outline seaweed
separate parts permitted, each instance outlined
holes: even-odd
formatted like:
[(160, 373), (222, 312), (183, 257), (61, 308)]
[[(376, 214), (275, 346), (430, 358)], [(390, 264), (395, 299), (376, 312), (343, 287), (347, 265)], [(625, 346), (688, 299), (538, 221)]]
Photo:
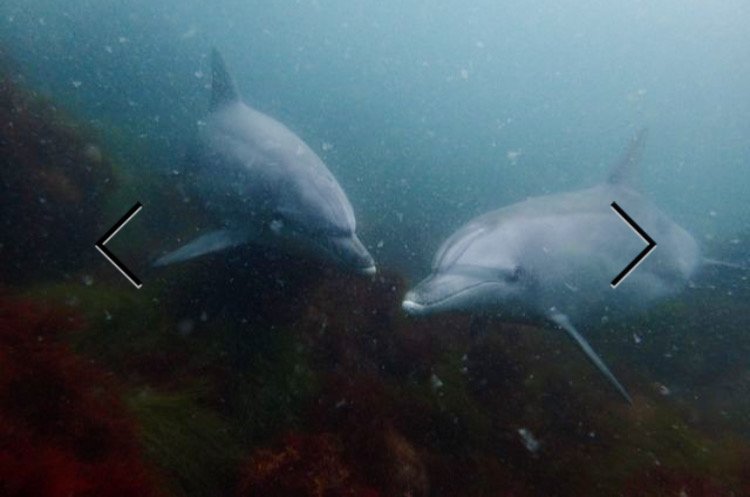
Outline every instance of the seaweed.
[(40, 306), (27, 300), (0, 296), (0, 479), (2, 492), (7, 495), (119, 495), (164, 495), (157, 483), (158, 477), (143, 460), (137, 436), (137, 423), (129, 416), (121, 397), (122, 391), (115, 379), (89, 360), (73, 353), (60, 336), (74, 331), (82, 325), (80, 317), (64, 309)]
[(101, 203), (118, 185), (113, 162), (102, 150), (93, 132), (75, 121), (51, 100), (23, 87), (9, 72), (0, 69), (0, 227), (0, 254), (0, 272), (7, 283), (20, 283), (34, 280), (55, 278), (91, 264), (96, 252), (89, 249), (100, 235)]
[(322, 433), (311, 435), (292, 433), (285, 436), (280, 448), (276, 449), (259, 449), (244, 466), (238, 496), (252, 495), (294, 497), (377, 497), (379, 493), (356, 482), (352, 477), (352, 473), (343, 460), (343, 450), (341, 442), (333, 435)]
[(146, 388), (130, 392), (127, 402), (131, 411), (139, 421), (139, 437), (147, 457), (164, 475), (171, 494), (179, 496), (185, 495), (204, 496), (227, 495), (236, 487), (237, 470), (242, 452), (236, 437), (236, 430), (230, 422), (215, 412), (199, 405), (200, 392), (161, 393)]
[[(183, 187), (187, 179), (177, 169), (168, 176), (140, 175), (128, 164), (116, 163), (99, 143), (121, 150), (131, 159), (149, 157), (124, 131), (106, 129), (104, 142), (50, 100), (23, 88), (23, 80), (6, 72), (0, 79), (0, 227), (0, 276), (16, 295), (0, 294), (0, 492), (11, 495), (120, 495), (487, 496), (677, 496), (750, 495), (747, 368), (750, 285), (744, 277), (709, 269), (683, 294), (626, 321), (605, 321), (585, 331), (634, 394), (634, 407), (625, 407), (559, 330), (489, 317), (480, 322), (460, 313), (420, 319), (406, 317), (399, 308), (406, 286), (400, 274), (384, 271), (371, 280), (350, 276), (295, 256), (252, 247), (239, 248), (166, 270), (142, 268), (147, 284), (136, 292), (91, 248), (105, 222), (121, 214), (114, 209), (136, 195), (160, 207), (129, 232), (135, 250), (123, 244), (112, 248), (126, 258), (171, 249), (176, 237), (193, 236), (210, 222)], [(745, 249), (736, 244), (725, 253), (742, 261)], [(384, 238), (384, 255), (395, 247), (393, 233)]]

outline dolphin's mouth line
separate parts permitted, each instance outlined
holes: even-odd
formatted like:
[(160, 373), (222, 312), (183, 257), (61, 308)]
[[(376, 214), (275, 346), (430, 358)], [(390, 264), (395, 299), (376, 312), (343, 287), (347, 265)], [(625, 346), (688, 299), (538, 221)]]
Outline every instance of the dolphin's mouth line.
[(471, 290), (481, 286), (491, 284), (495, 282), (489, 281), (482, 281), (472, 285), (468, 287), (463, 288), (459, 291), (447, 296), (440, 299), (428, 302), (417, 302), (413, 300), (405, 299), (404, 302), (410, 302), (418, 305), (422, 307), (425, 307), (438, 305), (463, 294)]
[(339, 234), (338, 232), (334, 232), (328, 233), (320, 231), (317, 232), (304, 229), (291, 225), (286, 230), (276, 233), (291, 240), (296, 239), (301, 240), (315, 247), (317, 251), (327, 254), (334, 259), (345, 266), (349, 267), (358, 272), (367, 275), (375, 275), (378, 268), (370, 256), (370, 261), (364, 264), (353, 263), (336, 250), (335, 246), (331, 241), (339, 238), (344, 239), (355, 235), (348, 233)]

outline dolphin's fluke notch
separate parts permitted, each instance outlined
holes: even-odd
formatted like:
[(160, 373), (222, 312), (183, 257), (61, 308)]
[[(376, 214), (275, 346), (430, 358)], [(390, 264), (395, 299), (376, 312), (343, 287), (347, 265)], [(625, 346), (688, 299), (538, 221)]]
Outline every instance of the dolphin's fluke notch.
[(227, 68), (224, 59), (217, 49), (213, 47), (211, 55), (212, 77), (212, 91), (210, 105), (212, 111), (225, 104), (239, 102), (241, 98), (238, 88)]
[(620, 185), (625, 184), (630, 186), (634, 186), (637, 170), (642, 160), (645, 143), (648, 133), (648, 129), (644, 127), (639, 130), (633, 137), (619, 162), (613, 167), (607, 179), (608, 184)]
[(632, 399), (625, 389), (583, 336), (576, 330), (566, 315), (558, 312), (559, 313), (553, 313), (549, 316), (550, 320), (566, 331), (570, 337), (574, 339), (581, 348), (587, 357), (600, 371), (618, 391), (631, 406), (633, 404)]

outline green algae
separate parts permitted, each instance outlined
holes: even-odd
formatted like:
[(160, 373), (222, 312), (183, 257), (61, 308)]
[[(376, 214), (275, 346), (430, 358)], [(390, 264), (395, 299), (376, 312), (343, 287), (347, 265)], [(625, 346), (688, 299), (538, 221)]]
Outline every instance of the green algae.
[(243, 451), (236, 437), (236, 430), (228, 420), (199, 404), (195, 392), (159, 393), (149, 389), (134, 390), (128, 397), (127, 403), (140, 425), (140, 439), (146, 455), (167, 476), (172, 491), (178, 496), (205, 496), (228, 495), (236, 488), (237, 470)]
[(242, 350), (237, 356), (238, 361), (237, 374), (233, 380), (234, 414), (242, 420), (241, 435), (248, 446), (263, 444), (287, 430), (298, 430), (305, 426), (306, 407), (317, 397), (321, 387), (321, 381), (315, 370), (309, 348), (293, 330), (278, 330), (269, 329), (247, 331)]
[(24, 295), (43, 301), (56, 302), (82, 313), (88, 325), (85, 330), (73, 337), (74, 344), (78, 350), (106, 360), (113, 367), (118, 357), (156, 350), (165, 345), (164, 340), (180, 340), (176, 334), (166, 333), (172, 320), (158, 301), (156, 288), (137, 291), (124, 280), (120, 288), (97, 280), (97, 275), (79, 275), (80, 280), (48, 285), (38, 285), (27, 290)]
[(423, 438), (433, 449), (450, 451), (455, 454), (466, 451), (486, 450), (492, 439), (492, 425), (490, 413), (475, 401), (471, 393), (463, 351), (457, 350), (441, 358), (437, 358), (429, 376), (422, 377), (417, 381), (408, 383), (405, 388), (394, 382), (391, 387), (395, 393), (397, 401), (403, 410), (413, 409), (418, 405), (418, 410), (427, 418), (414, 424), (423, 424), (423, 430), (430, 435)]

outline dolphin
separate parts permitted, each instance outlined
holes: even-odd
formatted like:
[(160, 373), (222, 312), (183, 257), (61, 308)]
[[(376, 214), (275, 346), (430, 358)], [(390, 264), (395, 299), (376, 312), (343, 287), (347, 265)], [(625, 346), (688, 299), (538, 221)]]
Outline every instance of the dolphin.
[(244, 103), (221, 55), (215, 48), (212, 52), (212, 91), (209, 114), (199, 128), (195, 144), (188, 156), (186, 171), (190, 184), (209, 212), (222, 221), (222, 225), (156, 260), (153, 265), (159, 266), (187, 260), (209, 253), (249, 243), (264, 245), (303, 253), (363, 274), (374, 274), (376, 269), (373, 259), (356, 234), (356, 222), (351, 204), (337, 181), (319, 157), (296, 135), (281, 123)]
[[(684, 287), (701, 263), (701, 254), (696, 240), (640, 193), (635, 184), (635, 170), (640, 162), (646, 131), (642, 130), (635, 135), (622, 159), (614, 168), (604, 183), (589, 189), (532, 198), (482, 215), (472, 220), (445, 241), (434, 258), (431, 274), (405, 295), (402, 306), (409, 315), (426, 315), (455, 310), (477, 313), (496, 312), (509, 317), (534, 321), (549, 321), (564, 329), (624, 398), (631, 404), (632, 398), (572, 323), (600, 322), (604, 316), (625, 315), (647, 307), (657, 301), (675, 294)], [(610, 282), (644, 249), (644, 242), (610, 208), (615, 201), (658, 245), (615, 289)]]

